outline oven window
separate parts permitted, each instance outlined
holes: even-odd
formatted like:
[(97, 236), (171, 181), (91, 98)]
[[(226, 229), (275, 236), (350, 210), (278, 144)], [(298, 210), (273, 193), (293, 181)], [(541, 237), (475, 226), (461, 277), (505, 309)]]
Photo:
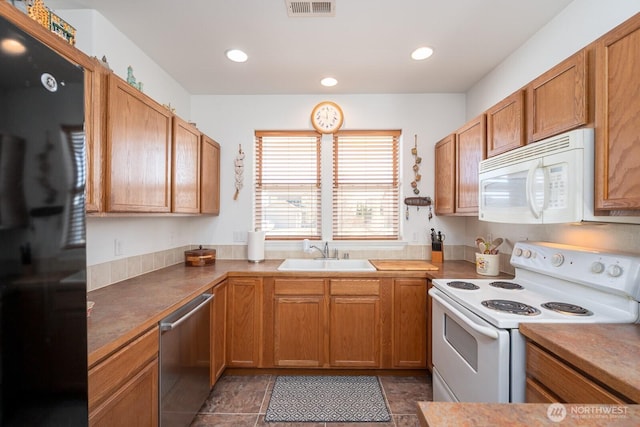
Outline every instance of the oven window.
[(446, 339), (462, 358), (477, 372), (478, 360), (478, 345), (476, 339), (463, 328), (452, 318), (445, 314), (444, 315), (444, 335)]

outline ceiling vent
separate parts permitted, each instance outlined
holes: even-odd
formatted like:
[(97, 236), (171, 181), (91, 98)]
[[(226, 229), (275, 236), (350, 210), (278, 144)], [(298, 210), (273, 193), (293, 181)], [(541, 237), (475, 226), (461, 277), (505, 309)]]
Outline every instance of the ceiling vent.
[(286, 0), (288, 17), (331, 17), (335, 16), (335, 0), (323, 1), (300, 1)]

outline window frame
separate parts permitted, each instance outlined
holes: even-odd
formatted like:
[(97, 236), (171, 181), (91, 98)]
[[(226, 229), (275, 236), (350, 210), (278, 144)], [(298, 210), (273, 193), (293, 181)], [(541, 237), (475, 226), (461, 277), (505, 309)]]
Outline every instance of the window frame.
[[(317, 240), (322, 240), (322, 195), (321, 134), (314, 131), (297, 131), (255, 131), (254, 137), (255, 141), (255, 171), (253, 220), (255, 228), (265, 231), (265, 240), (300, 240), (304, 239)], [(304, 177), (308, 182), (290, 183), (277, 182), (265, 183), (264, 166), (265, 139), (273, 138), (272, 143), (277, 144), (284, 144), (286, 139), (292, 139), (292, 143), (299, 138), (309, 140), (304, 142), (310, 144), (315, 144), (315, 159), (302, 159), (315, 164), (315, 172)], [(266, 191), (283, 192), (293, 192), (291, 193), (308, 191), (308, 200), (316, 204), (312, 209), (312, 218), (315, 213), (315, 220), (311, 219), (315, 225), (311, 230), (316, 230), (308, 233), (274, 234), (272, 229), (266, 226), (268, 222), (266, 218), (267, 214), (263, 196)], [(271, 210), (275, 215), (282, 214), (287, 214), (287, 221), (290, 221), (287, 208)], [(275, 157), (275, 161), (284, 159), (286, 155), (282, 157)], [(284, 172), (283, 168), (279, 167), (276, 172)], [(271, 178), (280, 182), (282, 178)]]
[[(400, 241), (401, 237), (400, 222), (400, 164), (399, 153), (402, 131), (397, 130), (350, 130), (337, 132), (333, 135), (332, 188), (332, 237), (334, 241), (356, 240), (360, 241), (373, 240)], [(348, 221), (338, 212), (344, 205), (340, 191), (341, 186), (349, 191), (356, 191), (359, 186), (363, 192), (373, 193), (380, 192), (380, 188), (372, 189), (372, 181), (366, 180), (357, 183), (358, 173), (365, 174), (365, 169), (376, 174), (379, 184), (383, 187), (388, 186), (381, 192), (389, 194), (390, 200), (377, 205), (378, 209), (388, 213), (381, 216), (370, 218), (374, 223), (365, 227), (376, 229), (383, 232), (373, 234), (368, 231), (364, 233), (345, 232), (341, 230), (340, 221)], [(372, 161), (368, 163), (371, 167), (362, 168), (355, 163), (364, 161), (358, 160), (351, 154), (351, 163), (347, 165), (348, 169), (341, 173), (340, 161), (341, 139), (343, 144), (352, 144), (345, 149), (355, 150), (359, 144), (363, 144), (366, 151), (367, 144), (376, 146), (382, 151), (373, 154)], [(381, 155), (385, 154), (383, 145), (389, 143), (390, 164), (391, 169), (385, 171)], [(364, 210), (362, 220), (366, 223), (367, 214), (372, 209), (366, 202), (362, 204), (357, 202), (356, 211), (361, 204)], [(384, 230), (390, 228), (390, 233)], [(387, 225), (383, 224), (386, 218)]]

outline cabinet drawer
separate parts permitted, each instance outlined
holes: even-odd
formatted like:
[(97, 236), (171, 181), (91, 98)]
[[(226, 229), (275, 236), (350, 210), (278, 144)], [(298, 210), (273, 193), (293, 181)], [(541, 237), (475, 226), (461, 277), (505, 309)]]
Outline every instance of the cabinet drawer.
[(361, 280), (355, 279), (347, 279), (343, 280), (339, 279), (333, 279), (330, 283), (330, 295), (371, 295), (380, 296), (380, 280), (363, 279)]
[(324, 295), (324, 279), (274, 279), (274, 293), (277, 295)]
[(535, 379), (548, 388), (551, 392), (559, 397), (563, 403), (600, 403), (621, 404), (625, 402), (608, 391), (550, 354), (530, 343), (527, 343), (527, 375)]
[(548, 390), (530, 378), (526, 378), (526, 382), (525, 395), (525, 399), (526, 403), (549, 403), (558, 402), (557, 397), (553, 396)]
[(106, 398), (114, 391), (127, 381), (141, 369), (151, 360), (157, 357), (159, 346), (159, 336), (158, 327), (154, 328), (145, 333), (90, 370), (88, 377), (88, 384), (89, 406), (90, 411)]

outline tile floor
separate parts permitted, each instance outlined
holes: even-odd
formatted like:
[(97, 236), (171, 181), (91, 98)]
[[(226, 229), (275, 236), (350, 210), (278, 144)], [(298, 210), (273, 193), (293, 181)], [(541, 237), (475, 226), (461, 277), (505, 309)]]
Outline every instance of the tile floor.
[(366, 426), (389, 427), (419, 427), (419, 423), (416, 413), (417, 401), (432, 401), (432, 385), (430, 376), (380, 376), (383, 392), (392, 416), (392, 421), (387, 423), (268, 423), (263, 420), (268, 406), (270, 394), (276, 375), (263, 374), (265, 375), (224, 375), (216, 384), (209, 397), (190, 427), (223, 427), (230, 426), (247, 427), (252, 426), (275, 427), (362, 427)]

